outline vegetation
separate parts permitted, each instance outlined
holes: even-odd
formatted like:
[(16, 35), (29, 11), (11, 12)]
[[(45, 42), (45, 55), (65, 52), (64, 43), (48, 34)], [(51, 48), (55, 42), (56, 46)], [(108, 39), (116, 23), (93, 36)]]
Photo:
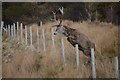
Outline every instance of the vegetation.
[[(32, 47), (29, 45), (26, 47), (24, 43), (24, 40), (22, 44), (20, 42), (17, 38), (13, 40), (10, 38), (3, 38), (3, 62), (2, 67), (3, 65), (3, 73), (2, 71), (3, 77), (12, 78), (22, 78), (26, 77), (37, 78), (57, 78), (55, 77), (64, 78), (91, 78), (92, 74), (91, 71), (91, 67), (85, 64), (85, 62), (87, 59), (87, 57), (80, 51), (79, 50), (80, 64), (78, 69), (76, 63), (76, 58), (75, 49), (67, 40), (66, 38), (61, 35), (59, 35), (55, 36), (55, 46), (54, 48), (50, 47), (52, 46), (51, 31), (51, 26), (57, 23), (49, 22), (45, 24), (43, 26), (45, 30), (46, 44), (47, 44), (46, 49), (48, 51), (44, 52), (43, 50), (42, 37), (41, 33), (41, 29), (39, 26), (40, 42), (40, 51), (37, 51), (36, 31), (36, 28), (37, 24), (33, 24), (31, 25), (33, 30), (33, 47)], [(65, 20), (64, 21), (64, 25), (70, 25), (71, 27), (79, 30), (90, 38), (96, 45), (95, 58), (97, 74), (97, 78), (115, 78), (114, 71), (115, 71), (114, 64), (114, 57), (118, 54), (116, 54), (117, 49), (116, 45), (117, 41), (117, 36), (116, 36), (118, 33), (117, 27), (113, 25), (105, 23), (89, 23), (85, 22), (81, 23), (82, 22), (76, 22)], [(66, 64), (63, 64), (63, 58), (61, 54), (61, 40), (62, 36), (64, 38), (65, 48)], [(28, 36), (28, 42), (30, 41)], [(28, 30), (28, 34), (29, 36), (29, 32)]]
[[(90, 17), (91, 15), (91, 20), (94, 21), (96, 17), (96, 9), (97, 11), (97, 17), (99, 21), (106, 22), (111, 22), (115, 24), (118, 24), (120, 20), (120, 7), (119, 3), (115, 3), (111, 2), (103, 3), (104, 2), (99, 3), (93, 2), (93, 3), (73, 2), (74, 3), (66, 2), (61, 3), (57, 2), (51, 2), (53, 3), (47, 2), (18, 2), (20, 3), (15, 2), (11, 2), (7, 3), (8, 2), (3, 2), (3, 20), (7, 23), (12, 23), (17, 21), (22, 22), (24, 22), (24, 24), (28, 24), (32, 22), (32, 23), (36, 23), (42, 20), (42, 21), (46, 22), (51, 20), (53, 16), (52, 13), (52, 11), (54, 11), (60, 7), (64, 6), (64, 19), (67, 19), (75, 21), (84, 21), (90, 19)], [(89, 15), (90, 13), (90, 16)], [(58, 16), (59, 18), (59, 15)]]

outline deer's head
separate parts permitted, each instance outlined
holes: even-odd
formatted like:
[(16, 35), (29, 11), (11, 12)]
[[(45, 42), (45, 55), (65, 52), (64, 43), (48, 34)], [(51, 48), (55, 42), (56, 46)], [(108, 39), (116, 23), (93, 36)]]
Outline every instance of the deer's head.
[(61, 13), (62, 15), (60, 21), (61, 22), (57, 25), (55, 25), (53, 26), (57, 28), (56, 29), (54, 33), (54, 35), (57, 35), (57, 33), (60, 33), (65, 35), (66, 37), (68, 35), (66, 29), (64, 25), (62, 25), (63, 12), (63, 7), (58, 9)]
[(62, 25), (62, 19), (59, 24), (60, 25), (54, 25), (56, 28), (55, 32), (54, 30), (54, 35), (58, 35), (56, 34), (60, 33), (66, 36), (67, 38), (68, 36), (68, 30), (66, 26)]

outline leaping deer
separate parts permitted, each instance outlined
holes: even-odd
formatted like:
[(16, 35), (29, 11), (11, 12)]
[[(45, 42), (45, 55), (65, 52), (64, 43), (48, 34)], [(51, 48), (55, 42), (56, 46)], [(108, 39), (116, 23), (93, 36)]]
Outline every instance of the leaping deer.
[[(79, 50), (83, 52), (89, 59), (88, 61), (90, 64), (91, 54), (91, 48), (94, 48), (95, 50), (95, 44), (92, 42), (91, 41), (86, 35), (75, 29), (71, 28), (68, 26), (62, 25), (62, 19), (61, 17), (60, 23), (57, 25), (53, 25), (57, 27), (54, 33), (54, 35), (57, 35), (57, 33), (62, 33), (66, 38), (67, 36), (67, 40), (75, 47), (76, 44), (78, 44), (78, 46)], [(63, 8), (61, 9), (59, 8), (62, 14), (62, 18), (63, 16)]]

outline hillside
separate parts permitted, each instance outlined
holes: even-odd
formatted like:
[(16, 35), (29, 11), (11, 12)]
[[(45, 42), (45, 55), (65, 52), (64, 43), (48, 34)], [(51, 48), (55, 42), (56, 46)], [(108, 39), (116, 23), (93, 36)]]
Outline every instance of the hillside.
[[(75, 60), (76, 55), (75, 52), (75, 48), (67, 41), (65, 37), (59, 34), (60, 35), (55, 36), (55, 46), (56, 47), (52, 48), (51, 31), (51, 27), (55, 24), (59, 24), (57, 23), (49, 22), (43, 25), (44, 30), (45, 28), (46, 46), (47, 50), (45, 53), (43, 50), (42, 37), (41, 32), (41, 28), (39, 25), (40, 43), (40, 48), (39, 52), (36, 48), (37, 45), (36, 40), (36, 28), (37, 24), (33, 24), (31, 25), (33, 30), (33, 45), (32, 47), (28, 45), (26, 48), (24, 41), (24, 39), (22, 45), (20, 42), (17, 38), (13, 39), (9, 38), (6, 36), (4, 36), (3, 41), (3, 64), (3, 77), (19, 78), (23, 77), (40, 78), (54, 77), (54, 78), (58, 77), (63, 78), (67, 77), (72, 78), (89, 78), (92, 76), (91, 72), (91, 68), (90, 66), (85, 64), (86, 59), (87, 59), (85, 55), (80, 51), (79, 50), (80, 56), (80, 66), (81, 67), (77, 68)], [(117, 43), (118, 39), (117, 38), (118, 31), (118, 27), (111, 24), (106, 23), (94, 22), (88, 23), (90, 22), (84, 22), (82, 23), (65, 20), (64, 19), (63, 24), (71, 27), (72, 28), (77, 29), (89, 37), (91, 41), (95, 43), (96, 45), (95, 58), (97, 74), (97, 78), (114, 78), (115, 76), (114, 71), (115, 73), (114, 64), (114, 57), (118, 54), (114, 54), (118, 51)], [(64, 39), (65, 44), (66, 64), (63, 64), (63, 61), (61, 53), (61, 37), (65, 38)]]

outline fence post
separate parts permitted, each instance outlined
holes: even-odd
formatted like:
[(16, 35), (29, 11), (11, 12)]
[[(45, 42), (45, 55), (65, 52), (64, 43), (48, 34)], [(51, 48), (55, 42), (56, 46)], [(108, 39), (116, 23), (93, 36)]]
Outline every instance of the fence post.
[(42, 28), (42, 22), (41, 20), (40, 25)]
[(1, 21), (0, 33), (0, 37), (2, 38), (2, 31), (4, 23), (5, 22)]
[(42, 27), (42, 33), (43, 41), (44, 51), (46, 51), (46, 42), (45, 38), (44, 29)]
[(95, 20), (98, 21), (98, 13), (96, 9), (96, 14), (95, 18), (96, 16)]
[[(2, 51), (3, 47), (1, 46), (3, 46), (2, 41), (2, 29), (4, 24), (2, 20), (1, 22), (0, 29), (0, 65), (1, 63), (0, 67), (2, 68)], [(1, 75), (0, 76), (2, 77), (2, 72), (0, 73)], [(2, 69), (1, 68), (1, 70), (2, 70)]]
[(13, 39), (13, 25), (11, 25), (11, 36)]
[(8, 30), (8, 28), (6, 24), (5, 30), (6, 29), (5, 33), (7, 36)]
[(16, 36), (16, 32), (15, 23), (13, 23), (14, 33), (14, 39)]
[[(3, 27), (1, 28), (5, 31), (3, 32), (2, 30), (3, 35), (4, 33), (7, 34), (7, 28)], [(6, 25), (6, 27), (7, 27), (7, 26)]]
[(8, 25), (8, 32), (10, 38), (10, 25)]
[(95, 78), (96, 78), (96, 70), (95, 65), (94, 52), (94, 48), (91, 48), (91, 56), (92, 68), (92, 77)]
[(65, 63), (66, 62), (65, 57), (65, 50), (64, 43), (64, 39), (62, 37), (61, 41), (62, 45), (62, 50), (63, 62)]
[(30, 25), (30, 46), (33, 46), (32, 41), (32, 29)]
[(22, 40), (23, 32), (22, 34), (23, 30), (22, 27), (23, 29), (23, 24), (21, 22), (20, 26), (21, 30), (20, 31), (20, 39), (22, 44)]
[(36, 31), (37, 43), (37, 48), (39, 51), (40, 47), (39, 38), (39, 30), (37, 25), (36, 30), (38, 31)]
[(52, 47), (54, 47), (54, 34), (53, 27), (51, 31), (52, 31)]
[(19, 22), (17, 22), (17, 36), (18, 38), (18, 34), (19, 26)]
[(0, 47), (2, 51), (2, 30), (4, 23), (5, 22), (1, 21), (0, 32), (0, 42), (1, 44)]
[(28, 45), (27, 36), (27, 26), (25, 24), (25, 41), (26, 47)]
[(118, 61), (118, 57), (117, 56), (113, 59), (115, 59), (115, 76), (116, 80), (119, 80), (119, 70)]
[(79, 55), (78, 44), (75, 45), (76, 49), (76, 59), (77, 67), (79, 67)]

